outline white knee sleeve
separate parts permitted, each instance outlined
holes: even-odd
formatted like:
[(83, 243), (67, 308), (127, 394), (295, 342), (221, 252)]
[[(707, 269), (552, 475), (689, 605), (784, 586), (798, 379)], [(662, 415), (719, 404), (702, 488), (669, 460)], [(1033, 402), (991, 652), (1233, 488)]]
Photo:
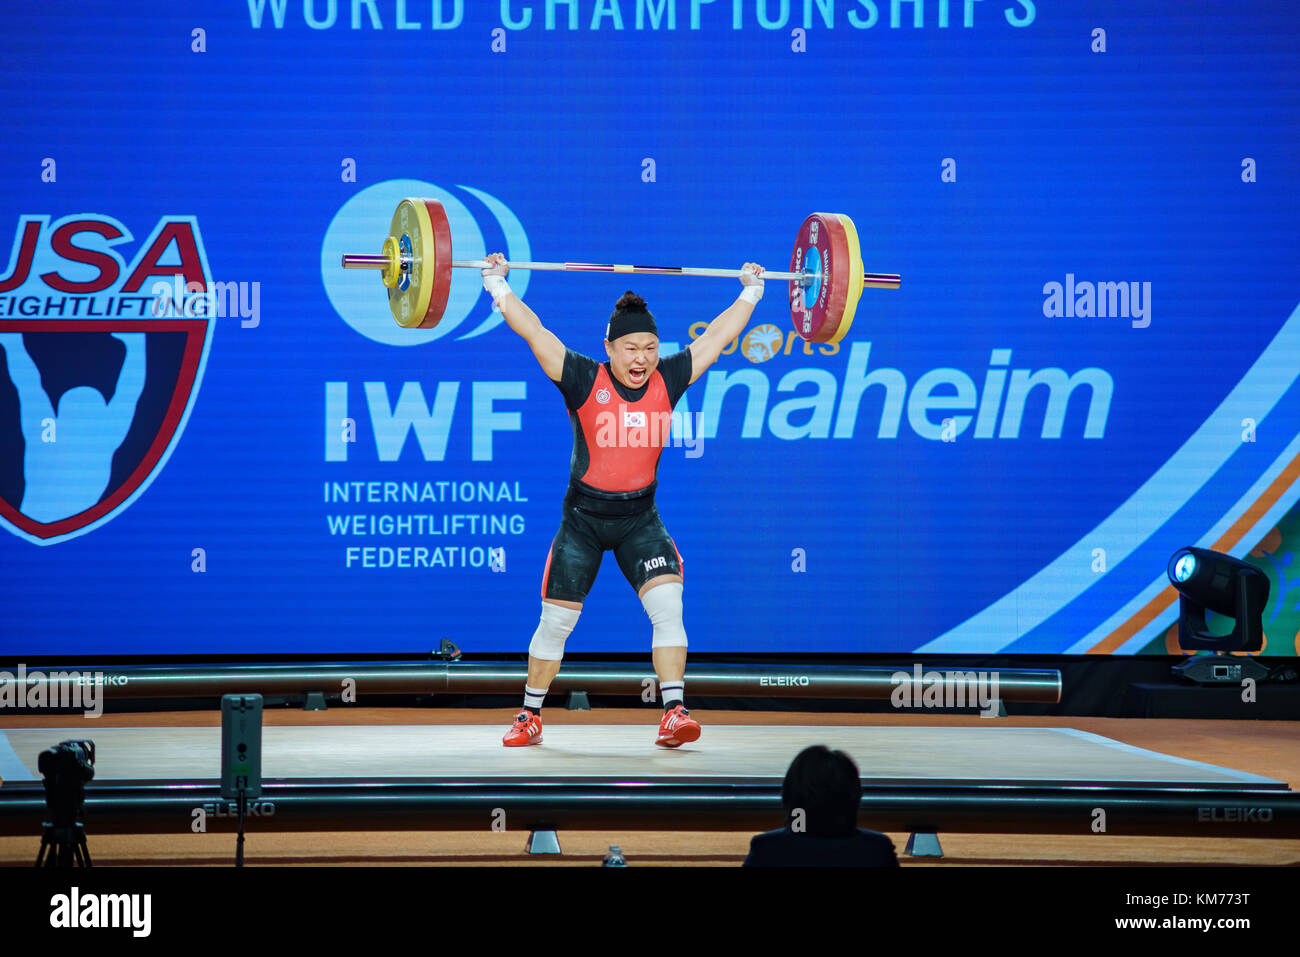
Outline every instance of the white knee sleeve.
[(647, 591), (641, 599), (653, 626), (652, 648), (667, 647), (687, 647), (687, 638), (683, 623), (683, 584), (674, 582), (669, 582), (657, 586)]
[(562, 660), (565, 641), (579, 619), (580, 610), (567, 608), (543, 600), (540, 622), (529, 646), (529, 655), (540, 660), (558, 661)]

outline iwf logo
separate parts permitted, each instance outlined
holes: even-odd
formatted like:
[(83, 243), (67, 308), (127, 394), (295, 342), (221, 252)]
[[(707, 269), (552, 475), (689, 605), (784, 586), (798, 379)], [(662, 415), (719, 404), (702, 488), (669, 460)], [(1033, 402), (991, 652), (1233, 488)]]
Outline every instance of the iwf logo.
[[(418, 345), (454, 334), (462, 340), (484, 334), (504, 320), (485, 300), (480, 273), (471, 269), (453, 269), (449, 299), (440, 323), (432, 329), (404, 329), (394, 322), (376, 272), (341, 269), (341, 258), (344, 253), (379, 253), (397, 206), (406, 197), (431, 197), (442, 201), (452, 233), (453, 257), (458, 260), (479, 260), (487, 254), (483, 225), (491, 230), (493, 251), (504, 249), (508, 260), (525, 261), (531, 259), (530, 244), (519, 220), (503, 202), (488, 193), (466, 186), (458, 186), (461, 196), (420, 180), (389, 180), (362, 190), (342, 206), (327, 229), (322, 245), (321, 266), (323, 284), (331, 304), (348, 325), (367, 338), (384, 344), (404, 346)], [(510, 274), (511, 289), (522, 299), (528, 287), (530, 272), (518, 272)], [(473, 315), (479, 322), (467, 322)]]
[(22, 216), (6, 273), (0, 274), (0, 524), (27, 541), (44, 545), (79, 536), (113, 519), (141, 495), (166, 462), (185, 427), (204, 369), (214, 326), (211, 316), (158, 308), (157, 288), (166, 284), (204, 293), (212, 288), (211, 274), (195, 217), (162, 217), (128, 264), (118, 250), (136, 242), (122, 222), (99, 214), (81, 214), (50, 222), (48, 216)]

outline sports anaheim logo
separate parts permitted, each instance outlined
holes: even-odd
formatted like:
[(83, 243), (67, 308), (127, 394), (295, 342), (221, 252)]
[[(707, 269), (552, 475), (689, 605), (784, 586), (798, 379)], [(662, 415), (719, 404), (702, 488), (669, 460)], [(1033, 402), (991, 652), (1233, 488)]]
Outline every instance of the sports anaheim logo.
[(19, 222), (7, 270), (0, 274), (0, 522), (17, 536), (37, 544), (50, 544), (89, 532), (117, 516), (145, 490), (168, 459), (188, 419), (203, 372), (215, 324), (212, 311), (194, 308), (194, 299), (160, 296), (159, 289), (177, 287), (203, 298), (212, 288), (211, 275), (196, 219), (191, 216), (162, 217), (128, 263), (116, 249), (134, 244), (132, 234), (117, 219), (97, 214), (81, 214), (50, 222), (48, 216), (23, 216)]
[[(803, 355), (818, 354), (828, 356), (837, 354), (840, 350), (840, 344), (816, 344), (802, 340), (795, 330), (771, 324), (758, 324), (723, 348), (721, 354), (728, 355), (738, 351), (752, 363), (764, 363), (780, 354), (791, 355), (794, 346), (801, 346)], [(697, 322), (690, 326), (689, 333), (693, 341), (703, 334), (708, 324), (704, 322)]]

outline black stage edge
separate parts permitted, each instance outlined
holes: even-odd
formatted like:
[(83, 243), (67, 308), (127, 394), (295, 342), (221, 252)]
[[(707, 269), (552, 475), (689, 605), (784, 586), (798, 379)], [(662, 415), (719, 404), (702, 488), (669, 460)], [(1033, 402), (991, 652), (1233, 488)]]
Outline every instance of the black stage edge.
[[(546, 781), (332, 780), (287, 779), (265, 782), (260, 800), (251, 802), (247, 832), (452, 830), (469, 831), (500, 829), (502, 810), (506, 829), (525, 833), (534, 829), (585, 830), (762, 831), (782, 825), (781, 784), (664, 783), (660, 780), (619, 779), (615, 782), (574, 784), (558, 778)], [(961, 785), (876, 785), (864, 782), (860, 824), (875, 830), (942, 833), (1091, 834), (1102, 819), (1106, 835), (1300, 839), (1300, 795), (1284, 787), (1144, 787)], [(216, 783), (198, 780), (125, 784), (93, 784), (86, 787), (87, 834), (185, 833), (202, 817), (208, 832), (235, 832), (235, 803), (222, 800)], [(23, 783), (0, 786), (0, 835), (39, 835), (45, 810), (42, 786)]]
[(1293, 720), (1300, 718), (1300, 683), (1276, 685), (1268, 684), (1259, 686), (1253, 700), (1244, 699), (1240, 685), (1200, 686), (1184, 682), (1136, 682), (1127, 687), (1121, 711), (1123, 717), (1146, 718), (1175, 718)]
[[(527, 914), (554, 915), (573, 926), (561, 932), (563, 942), (604, 950), (646, 945), (646, 910), (664, 908), (665, 885), (683, 901), (666, 915), (707, 912), (687, 929), (691, 947), (719, 953), (827, 950), (830, 939), (867, 950), (933, 948), (971, 950), (985, 945), (998, 923), (1013, 927), (1019, 939), (1047, 941), (1067, 939), (1076, 949), (1166, 939), (1173, 950), (1187, 947), (1189, 939), (1214, 942), (1210, 946), (1272, 948), (1292, 930), (1297, 871), (1273, 868), (1081, 867), (961, 867), (925, 865), (873, 870), (650, 867), (629, 853), (627, 868), (601, 868), (599, 856), (530, 874), (511, 864), (430, 869), (403, 867), (284, 867), (294, 860), (267, 856), (238, 871), (219, 867), (101, 868), (78, 872), (14, 868), (4, 884), (6, 945), (64, 948), (84, 942), (130, 945), (151, 941), (184, 954), (200, 941), (244, 940), (254, 927), (257, 948), (285, 946), (292, 952), (362, 948), (368, 953), (395, 935), (440, 941), (455, 927), (462, 946), (483, 949), (493, 935), (509, 941), (522, 935), (519, 899), (526, 899)], [(76, 887), (78, 894), (149, 894), (148, 938), (135, 938), (130, 928), (71, 931), (51, 926), (52, 901)], [(400, 862), (421, 863), (414, 855)]]

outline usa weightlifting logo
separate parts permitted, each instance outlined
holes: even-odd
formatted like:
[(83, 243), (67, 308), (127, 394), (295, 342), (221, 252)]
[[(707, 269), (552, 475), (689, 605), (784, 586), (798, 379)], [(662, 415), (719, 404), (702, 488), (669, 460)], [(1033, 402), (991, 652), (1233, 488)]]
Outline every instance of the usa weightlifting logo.
[[(431, 183), (415, 180), (388, 180), (360, 191), (339, 208), (322, 241), (321, 274), (327, 297), (341, 318), (358, 333), (376, 342), (398, 346), (419, 345), (454, 334), (459, 339), (473, 338), (489, 331), (504, 321), (482, 294), (481, 274), (471, 269), (452, 269), (450, 292), (441, 320), (433, 328), (404, 328), (396, 324), (387, 308), (376, 308), (374, 275), (339, 268), (343, 254), (375, 249), (375, 222), (388, 222), (401, 200), (413, 196), (439, 199), (449, 222), (456, 259), (482, 259), (487, 254), (483, 223), (496, 227), (508, 260), (526, 261), (531, 258), (530, 244), (518, 218), (502, 201), (482, 190), (460, 185), (460, 196)], [(522, 271), (509, 275), (512, 291), (522, 299), (529, 285), (530, 272)], [(466, 199), (483, 210), (477, 218), (466, 203)], [(480, 321), (470, 324), (471, 316)]]
[(159, 310), (159, 289), (181, 288), (207, 302), (214, 284), (195, 216), (162, 217), (128, 263), (117, 250), (135, 241), (124, 223), (106, 215), (82, 214), (51, 221), (47, 215), (21, 217), (7, 271), (0, 278), (0, 524), (24, 540), (45, 546), (84, 534), (116, 517), (141, 495), (168, 460), (188, 420), (210, 349), (215, 313), (183, 295)]

